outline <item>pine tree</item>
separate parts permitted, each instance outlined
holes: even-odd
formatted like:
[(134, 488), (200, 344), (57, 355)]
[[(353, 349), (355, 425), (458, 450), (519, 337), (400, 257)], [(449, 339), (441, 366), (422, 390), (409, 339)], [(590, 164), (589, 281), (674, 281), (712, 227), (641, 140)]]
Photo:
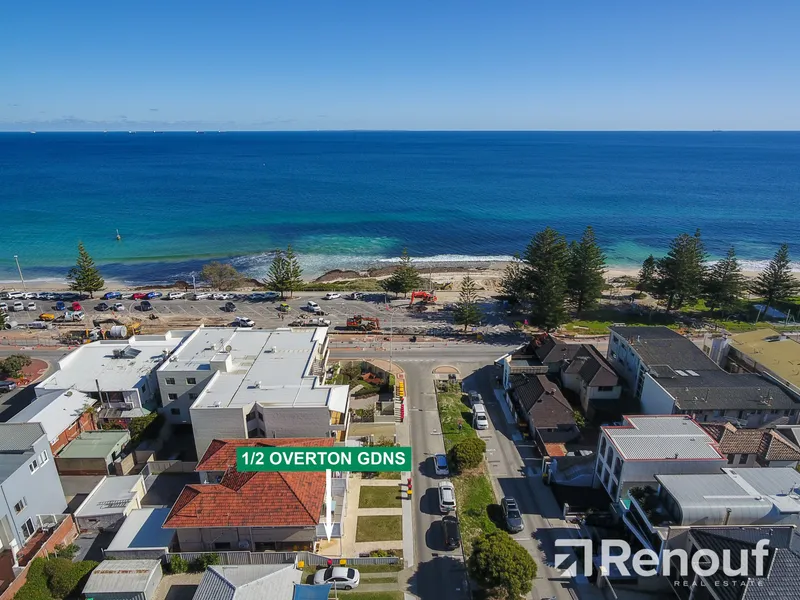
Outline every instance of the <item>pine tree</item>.
[(516, 255), (513, 260), (507, 265), (498, 286), (501, 293), (513, 304), (518, 304), (525, 300), (527, 295), (527, 284), (523, 267), (523, 263)]
[(547, 330), (553, 330), (566, 321), (567, 316), (565, 306), (567, 295), (567, 276), (569, 265), (569, 249), (563, 236), (549, 227), (534, 236), (526, 249), (525, 260), (525, 271), (532, 302), (532, 321)]
[(477, 302), (477, 286), (474, 280), (468, 275), (462, 280), (459, 298), (454, 313), (454, 320), (455, 324), (463, 324), (465, 332), (470, 325), (477, 325), (482, 320), (482, 312)]
[(751, 287), (752, 293), (764, 298), (766, 309), (770, 308), (774, 302), (785, 300), (797, 293), (800, 288), (800, 283), (792, 273), (790, 264), (789, 249), (787, 244), (782, 244), (771, 261), (755, 280)]
[(742, 296), (745, 290), (745, 281), (733, 247), (728, 250), (726, 257), (715, 263), (709, 272), (706, 287), (706, 296), (709, 307), (713, 312), (717, 307), (723, 310), (731, 310)]
[(422, 278), (419, 272), (413, 264), (412, 260), (408, 254), (407, 249), (404, 248), (400, 258), (400, 263), (390, 277), (381, 282), (381, 287), (385, 290), (396, 294), (403, 293), (405, 295), (409, 292), (422, 287)]
[(291, 245), (288, 245), (285, 256), (287, 281), (287, 289), (290, 293), (290, 297), (293, 297), (293, 292), (301, 290), (303, 286), (302, 275), (302, 269)]
[(605, 272), (605, 256), (596, 241), (592, 226), (587, 226), (579, 243), (574, 242), (570, 245), (569, 262), (569, 268), (567, 280), (568, 295), (578, 315), (585, 309), (590, 309), (596, 306), (606, 285), (604, 276)]
[(287, 262), (282, 250), (276, 251), (269, 269), (267, 278), (263, 282), (266, 286), (272, 290), (279, 292), (282, 300), (284, 297), (284, 293), (289, 289), (287, 270)]
[(105, 285), (104, 280), (95, 265), (93, 260), (84, 247), (83, 243), (79, 241), (78, 248), (78, 255), (76, 266), (70, 269), (67, 275), (67, 279), (69, 282), (70, 289), (82, 293), (87, 291), (92, 299), (93, 293), (103, 289)]
[(641, 292), (651, 293), (655, 286), (657, 271), (657, 261), (651, 253), (643, 262), (639, 275), (639, 280), (637, 284), (636, 289)]
[(698, 228), (693, 237), (685, 233), (679, 235), (671, 242), (668, 254), (658, 261), (655, 289), (656, 296), (667, 301), (666, 309), (667, 313), (674, 308), (679, 308), (685, 303), (694, 301), (702, 295), (706, 269), (704, 265), (706, 255)]

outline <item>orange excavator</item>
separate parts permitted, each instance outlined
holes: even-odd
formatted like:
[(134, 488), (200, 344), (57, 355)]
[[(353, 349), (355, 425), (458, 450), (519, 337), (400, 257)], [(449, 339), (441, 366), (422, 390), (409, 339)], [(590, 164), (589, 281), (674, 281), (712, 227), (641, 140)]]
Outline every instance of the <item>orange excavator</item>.
[(346, 328), (352, 330), (371, 331), (380, 330), (380, 322), (378, 318), (359, 315), (356, 315), (351, 318), (347, 319)]
[(433, 292), (421, 291), (412, 291), (409, 306), (414, 304), (415, 299), (419, 298), (423, 304), (434, 304), (437, 302), (437, 298)]

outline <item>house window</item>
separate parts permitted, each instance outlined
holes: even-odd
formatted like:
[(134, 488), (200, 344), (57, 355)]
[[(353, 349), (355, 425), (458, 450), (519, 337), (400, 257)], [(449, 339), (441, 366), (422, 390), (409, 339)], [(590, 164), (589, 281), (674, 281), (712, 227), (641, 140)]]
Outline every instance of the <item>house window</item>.
[(737, 455), (733, 454), (729, 454), (727, 463), (730, 465), (734, 464), (735, 456)]
[(621, 474), (621, 462), (619, 458), (615, 456), (614, 463), (614, 474), (616, 478), (619, 478)]
[(41, 464), (46, 464), (44, 463), (48, 462), (49, 458), (46, 451), (44, 451), (40, 454), (39, 459), (40, 457)]
[(171, 408), (171, 414), (174, 415), (180, 415), (181, 413), (180, 409), (178, 408)]
[(23, 534), (26, 540), (34, 534), (36, 530), (32, 520), (28, 519), (23, 523), (22, 528)]
[(613, 391), (614, 387), (615, 386), (599, 386), (598, 389), (598, 391), (603, 392), (609, 392)]
[(606, 448), (606, 439), (604, 436), (601, 441), (599, 453), (603, 456)]
[(231, 543), (229, 542), (215, 542), (214, 545), (214, 549), (217, 550), (230, 550), (231, 548)]
[(738, 464), (741, 465), (745, 464), (747, 461), (748, 455), (746, 454), (741, 454), (739, 457)]
[(173, 401), (178, 399), (178, 394), (176, 393), (169, 393), (168, 395), (168, 399)]
[(29, 465), (29, 469), (31, 473), (34, 473), (39, 468), (39, 464), (37, 460), (35, 458)]
[(174, 385), (175, 383), (175, 379), (173, 378), (167, 378), (166, 377), (165, 382), (167, 385)]
[(189, 393), (188, 395), (190, 400), (196, 400), (198, 396), (198, 394), (194, 393)]
[(257, 415), (259, 421), (263, 422), (264, 420), (262, 413), (259, 412)]
[(186, 381), (187, 385), (195, 385), (196, 383), (196, 378), (187, 378)]
[(20, 513), (27, 505), (27, 501), (26, 501), (25, 497), (22, 497), (14, 506), (16, 513)]

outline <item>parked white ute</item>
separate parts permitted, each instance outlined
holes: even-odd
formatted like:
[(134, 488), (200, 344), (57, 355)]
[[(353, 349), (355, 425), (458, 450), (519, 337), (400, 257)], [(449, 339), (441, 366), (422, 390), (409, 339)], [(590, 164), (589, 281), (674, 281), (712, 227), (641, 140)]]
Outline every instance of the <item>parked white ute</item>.
[(341, 298), (341, 293), (329, 292), (325, 294), (324, 299), (327, 300), (337, 299)]
[(234, 324), (238, 327), (245, 327), (252, 328), (255, 324), (253, 320), (249, 318), (239, 316), (234, 319)]
[(185, 298), (186, 294), (183, 292), (170, 292), (168, 295), (168, 299), (172, 300), (177, 299), (181, 299)]

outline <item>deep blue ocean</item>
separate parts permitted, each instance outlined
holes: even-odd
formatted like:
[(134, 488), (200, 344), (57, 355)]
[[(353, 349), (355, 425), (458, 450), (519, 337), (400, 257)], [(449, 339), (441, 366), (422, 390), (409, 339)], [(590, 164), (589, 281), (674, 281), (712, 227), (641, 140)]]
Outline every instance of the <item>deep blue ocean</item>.
[(292, 244), (301, 255), (307, 274), (318, 274), (330, 268), (364, 267), (397, 256), (405, 246), (412, 256), (438, 262), (486, 257), (503, 258), (523, 250), (534, 232), (548, 225), (575, 239), (591, 223), (612, 265), (627, 266), (640, 263), (649, 253), (662, 253), (673, 236), (700, 228), (712, 257), (722, 255), (731, 243), (749, 268), (768, 260), (782, 241), (793, 244), (794, 260), (800, 260), (800, 133), (751, 133), (413, 132), (179, 133), (0, 133), (0, 209), (3, 215), (0, 237), (0, 281), (17, 278), (13, 256), (17, 254), (27, 279), (60, 278), (75, 261), (77, 243), (81, 239), (108, 279), (147, 283), (185, 278), (211, 258), (228, 258), (253, 277), (265, 274), (272, 250)]

